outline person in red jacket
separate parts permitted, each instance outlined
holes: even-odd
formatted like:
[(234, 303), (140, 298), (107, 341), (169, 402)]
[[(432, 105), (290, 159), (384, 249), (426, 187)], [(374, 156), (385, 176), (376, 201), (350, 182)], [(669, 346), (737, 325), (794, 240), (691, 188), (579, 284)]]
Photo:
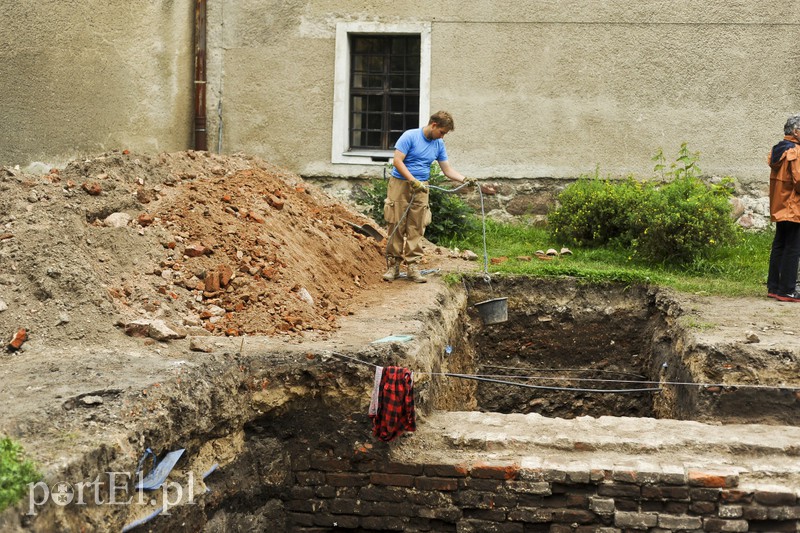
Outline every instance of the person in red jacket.
[(768, 162), (771, 169), (769, 194), (771, 221), (776, 222), (776, 230), (771, 249), (767, 284), (768, 296), (780, 301), (800, 302), (800, 294), (797, 290), (798, 266), (800, 262), (800, 114), (789, 117), (784, 126), (784, 139), (772, 148)]

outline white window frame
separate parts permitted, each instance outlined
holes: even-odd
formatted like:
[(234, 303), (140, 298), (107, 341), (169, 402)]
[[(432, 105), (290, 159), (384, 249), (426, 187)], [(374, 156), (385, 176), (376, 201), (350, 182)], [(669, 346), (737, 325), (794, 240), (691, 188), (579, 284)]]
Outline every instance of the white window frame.
[(384, 165), (387, 158), (392, 158), (393, 150), (349, 150), (350, 54), (349, 33), (384, 35), (420, 35), (420, 60), (419, 115), (420, 127), (426, 125), (430, 114), (431, 46), (431, 23), (402, 23), (396, 24), (361, 22), (339, 22), (336, 26), (334, 92), (332, 143), (331, 162), (335, 164)]

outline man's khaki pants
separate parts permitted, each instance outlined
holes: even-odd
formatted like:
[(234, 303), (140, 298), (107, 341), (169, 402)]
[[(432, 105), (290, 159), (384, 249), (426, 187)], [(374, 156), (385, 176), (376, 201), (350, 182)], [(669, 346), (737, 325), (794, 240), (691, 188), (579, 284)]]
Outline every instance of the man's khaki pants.
[(387, 245), (387, 257), (395, 262), (403, 260), (408, 264), (418, 263), (422, 256), (422, 247), (421, 243), (426, 227), (431, 221), (431, 215), (429, 207), (429, 195), (427, 190), (421, 190), (413, 191), (409, 181), (391, 177), (389, 183), (384, 208), (384, 218), (388, 224), (388, 232), (390, 239)]

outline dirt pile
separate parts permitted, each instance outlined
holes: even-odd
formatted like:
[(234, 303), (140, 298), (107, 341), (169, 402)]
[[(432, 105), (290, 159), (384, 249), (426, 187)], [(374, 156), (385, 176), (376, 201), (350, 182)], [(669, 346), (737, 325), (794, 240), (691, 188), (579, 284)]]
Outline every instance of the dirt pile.
[(38, 175), (0, 166), (0, 340), (5, 346), (23, 328), (28, 340), (21, 346), (61, 346), (68, 342), (107, 344), (125, 331), (163, 340), (186, 335), (297, 335), (305, 331), (326, 332), (336, 327), (337, 318), (351, 311), (348, 306), (355, 295), (379, 283), (384, 261), (381, 243), (354, 231), (349, 222), (370, 222), (293, 174), (250, 156), (219, 156), (193, 151), (150, 155), (113, 151)]

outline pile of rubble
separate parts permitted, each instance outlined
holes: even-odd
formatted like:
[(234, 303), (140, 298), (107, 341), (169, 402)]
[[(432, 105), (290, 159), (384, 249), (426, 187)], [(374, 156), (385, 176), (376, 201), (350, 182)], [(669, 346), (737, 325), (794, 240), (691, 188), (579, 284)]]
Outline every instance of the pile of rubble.
[(352, 296), (379, 284), (384, 262), (381, 243), (354, 231), (352, 226), (369, 221), (295, 175), (250, 156), (220, 156), (191, 151), (150, 156), (116, 151), (68, 163), (64, 168), (40, 168), (34, 174), (0, 166), (0, 333), (9, 350), (24, 349), (28, 343), (54, 347), (70, 341), (103, 343), (109, 335), (124, 333), (164, 340), (190, 335), (296, 335), (306, 331), (326, 332), (336, 327), (337, 317), (347, 313)]

